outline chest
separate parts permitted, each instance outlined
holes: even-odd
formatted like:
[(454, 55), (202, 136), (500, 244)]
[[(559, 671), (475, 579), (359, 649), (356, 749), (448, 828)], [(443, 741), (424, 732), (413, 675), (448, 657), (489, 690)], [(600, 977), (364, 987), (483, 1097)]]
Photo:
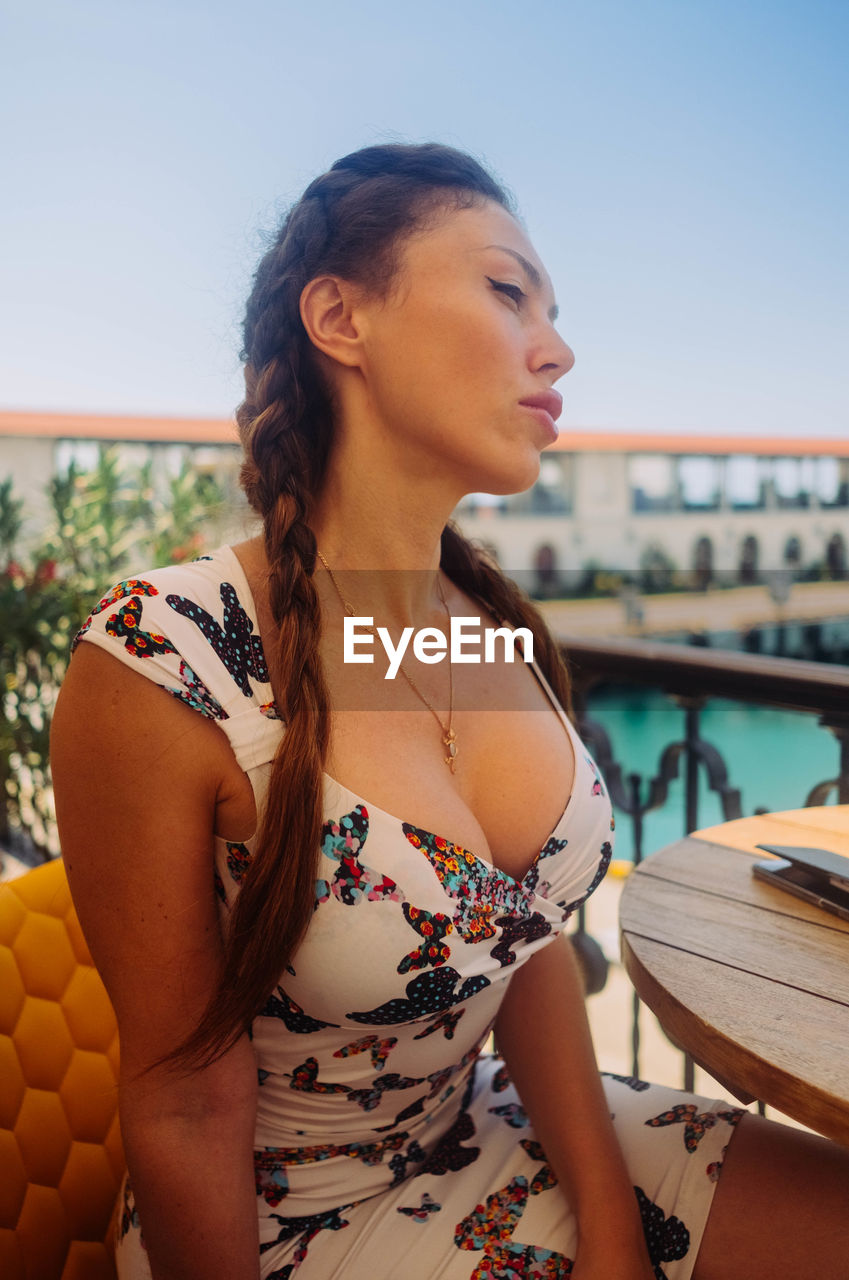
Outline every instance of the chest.
[(388, 813), (441, 835), (521, 880), (563, 813), (572, 789), (575, 766), (572, 736), (528, 665), (521, 662), (477, 670), (453, 668), (454, 711), (450, 721), (457, 742), (454, 771), (446, 763), (445, 731), (448, 725), (447, 671), (433, 672), (429, 680), (416, 670), (416, 691), (400, 678), (391, 683), (367, 674), (329, 668), (328, 675), (333, 710), (327, 771), (343, 785)]
[[(517, 646), (510, 659), (503, 647), (497, 650), (494, 662), (421, 664), (406, 656), (393, 679), (385, 679), (386, 657), (377, 652), (373, 664), (344, 662), (343, 613), (334, 607), (323, 619), (320, 655), (331, 705), (330, 742), (324, 770), (334, 779), (387, 814), (441, 835), (521, 880), (565, 810), (575, 775), (574, 737)], [(252, 587), (259, 629), (264, 638), (275, 634), (256, 546), (243, 564)], [(454, 732), (457, 752), (454, 771), (448, 767), (445, 738), (449, 723)], [(454, 602), (452, 612), (475, 616), (479, 612), (469, 597)]]

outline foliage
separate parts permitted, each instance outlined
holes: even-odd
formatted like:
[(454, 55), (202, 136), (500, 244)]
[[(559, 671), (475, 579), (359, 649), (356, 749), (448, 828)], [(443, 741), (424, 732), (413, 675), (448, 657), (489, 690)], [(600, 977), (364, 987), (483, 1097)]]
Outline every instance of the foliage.
[(0, 656), (0, 842), (28, 845), (44, 857), (58, 853), (48, 762), (49, 728), (57, 693), (67, 665), (71, 641), (99, 597), (132, 568), (151, 567), (195, 558), (204, 549), (203, 529), (213, 528), (223, 506), (223, 494), (216, 479), (194, 470), (189, 461), (164, 484), (156, 486), (151, 463), (133, 470), (122, 467), (116, 449), (101, 448), (97, 466), (86, 472), (73, 465), (48, 483), (49, 515), (46, 527), (27, 550), (23, 544), (23, 502), (14, 494), (11, 480), (0, 481), (0, 614), (3, 640)]
[(643, 550), (640, 557), (639, 586), (643, 593), (665, 593), (670, 591), (675, 584), (675, 565), (663, 548), (657, 545), (650, 545)]

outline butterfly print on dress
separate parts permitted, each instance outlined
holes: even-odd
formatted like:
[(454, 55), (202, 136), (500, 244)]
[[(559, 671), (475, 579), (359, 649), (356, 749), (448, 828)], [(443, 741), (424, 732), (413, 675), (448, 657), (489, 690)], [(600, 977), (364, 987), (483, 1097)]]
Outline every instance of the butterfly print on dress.
[(176, 654), (177, 652), (166, 637), (158, 633), (145, 631), (140, 625), (143, 608), (142, 599), (133, 596), (117, 613), (110, 616), (105, 627), (106, 633), (115, 638), (123, 638), (126, 650), (135, 657), (145, 658), (157, 655)]
[(706, 1132), (722, 1120), (735, 1127), (744, 1113), (742, 1109), (736, 1108), (714, 1112), (710, 1111), (699, 1113), (696, 1104), (678, 1104), (667, 1111), (644, 1122), (648, 1127), (661, 1127), (677, 1124), (684, 1124), (684, 1144), (688, 1152), (694, 1153)]
[(228, 714), (221, 704), (212, 694), (203, 681), (192, 669), (185, 660), (180, 659), (179, 678), (184, 687), (180, 689), (164, 686), (166, 691), (193, 709), (210, 718), (218, 720), (225, 720), (229, 718)]
[(602, 1076), (615, 1080), (625, 1085), (635, 1092), (644, 1092), (650, 1088), (650, 1084), (636, 1077), (621, 1075), (609, 1072), (600, 1072)]
[(550, 1165), (548, 1164), (546, 1154), (540, 1143), (535, 1139), (521, 1139), (519, 1144), (528, 1154), (532, 1160), (545, 1162), (537, 1172), (531, 1182), (531, 1193), (536, 1194), (541, 1191), (549, 1189), (557, 1185), (557, 1180)]
[[(457, 1226), (455, 1237), (457, 1248), (484, 1253), (469, 1280), (504, 1280), (513, 1276), (566, 1276), (571, 1274), (572, 1262), (561, 1254), (554, 1254), (548, 1249), (539, 1249), (529, 1244), (521, 1244), (512, 1238), (530, 1197), (530, 1187), (524, 1175), (519, 1174), (472, 1211)], [(553, 1264), (547, 1270), (541, 1270), (549, 1261)]]
[(567, 839), (551, 835), (545, 844), (523, 880), (525, 888), (537, 892), (541, 888), (539, 881), (541, 871), (540, 864), (547, 858), (552, 857), (561, 852), (569, 843)]
[(135, 1202), (134, 1195), (128, 1177), (125, 1177), (122, 1193), (121, 1217), (117, 1225), (119, 1239), (123, 1239), (132, 1228), (139, 1230), (143, 1248), (144, 1247), (138, 1212)]
[(377, 1077), (370, 1087), (349, 1090), (348, 1101), (356, 1103), (365, 1111), (372, 1111), (379, 1105), (385, 1092), (392, 1090), (403, 1090), (423, 1084), (426, 1078), (403, 1077), (397, 1072)]
[(392, 1186), (397, 1185), (404, 1180), (407, 1175), (407, 1166), (411, 1163), (422, 1163), (426, 1158), (426, 1153), (416, 1139), (412, 1139), (405, 1151), (396, 1153), (389, 1161), (389, 1167), (393, 1173), (393, 1179)]
[(711, 1182), (718, 1182), (724, 1163), (724, 1158), (727, 1152), (727, 1146), (723, 1148), (719, 1159), (708, 1164), (705, 1171), (708, 1177)]
[(441, 1211), (442, 1206), (437, 1202), (425, 1191), (421, 1198), (421, 1202), (418, 1207), (406, 1206), (399, 1206), (396, 1211), (409, 1217), (416, 1222), (423, 1223), (427, 1221), (429, 1215)]
[(319, 1063), (315, 1057), (309, 1057), (293, 1070), (290, 1085), (292, 1089), (310, 1093), (331, 1094), (348, 1094), (351, 1086), (344, 1084), (330, 1083), (318, 1080)]
[(435, 968), (445, 963), (451, 955), (449, 946), (442, 941), (454, 929), (450, 917), (443, 913), (432, 913), (403, 902), (402, 908), (406, 921), (423, 939), (422, 944), (414, 951), (405, 956), (398, 965), (398, 972), (404, 974), (412, 970), (423, 969), (429, 965)]
[(334, 1027), (338, 1025), (316, 1019), (306, 1014), (296, 1002), (286, 994), (282, 987), (277, 986), (277, 993), (270, 996), (258, 1016), (265, 1017), (275, 1017), (282, 1020), (288, 1031), (298, 1034), (309, 1034), (328, 1027)]
[(428, 1014), (443, 1010), (463, 1002), (491, 984), (484, 975), (469, 976), (456, 991), (456, 984), (461, 981), (461, 975), (450, 965), (421, 974), (406, 985), (406, 998), (394, 998), (372, 1010), (351, 1012), (345, 1015), (352, 1021), (378, 1025), (392, 1025), (416, 1020)]
[(528, 1127), (530, 1121), (524, 1108), (519, 1102), (504, 1104), (488, 1108), (489, 1113), (502, 1117), (510, 1127), (519, 1129)]
[(612, 844), (605, 840), (600, 849), (601, 859), (595, 874), (590, 884), (584, 894), (568, 904), (557, 903), (564, 911), (563, 917), (564, 921), (589, 898), (605, 877), (612, 857)]
[(501, 939), (491, 950), (490, 954), (505, 968), (515, 962), (517, 954), (513, 949), (514, 945), (523, 940), (527, 943), (535, 941), (551, 933), (551, 926), (540, 913), (536, 912), (525, 918), (517, 918), (509, 916), (499, 917), (495, 923), (502, 929)]
[(406, 837), (414, 847), (422, 850), (428, 858), (448, 895), (458, 903), (452, 921), (455, 929), (466, 942), (479, 943), (495, 936), (496, 929), (493, 917), (499, 913), (514, 916), (528, 916), (534, 893), (508, 875), (490, 867), (469, 851), (438, 836), (405, 822), (402, 828)]
[(260, 705), (259, 709), (261, 714), (268, 719), (276, 721), (283, 721), (283, 717), (275, 702), (271, 701)]
[(270, 1215), (271, 1219), (282, 1225), (276, 1239), (259, 1244), (260, 1256), (278, 1244), (300, 1236), (294, 1254), (294, 1261), (270, 1274), (267, 1280), (290, 1280), (291, 1275), (307, 1257), (309, 1243), (323, 1230), (337, 1231), (351, 1224), (341, 1215), (356, 1206), (356, 1202), (331, 1210), (297, 1218), (284, 1218), (276, 1214)]
[(598, 796), (605, 796), (605, 790), (598, 767), (592, 757), (585, 753), (585, 760), (593, 775), (594, 780), (591, 789), (591, 794), (593, 797)]
[(423, 1095), (413, 1103), (402, 1109), (389, 1124), (376, 1127), (374, 1132), (381, 1132), (390, 1131), (397, 1128), (398, 1125), (423, 1113), (427, 1096)]
[(331, 894), (347, 906), (355, 906), (361, 903), (385, 900), (404, 902), (404, 894), (393, 880), (359, 861), (359, 853), (367, 840), (369, 829), (368, 812), (364, 804), (360, 804), (336, 821), (327, 821), (322, 826), (321, 847), (322, 854), (340, 864), (331, 882), (320, 878), (316, 883), (316, 907), (328, 900)]
[[(429, 1091), (403, 1109), (390, 1124), (376, 1127), (375, 1132), (384, 1132), (392, 1129), (423, 1112), (425, 1103), (440, 1094), (439, 1102), (443, 1102), (456, 1091), (457, 1084), (444, 1088), (453, 1077), (461, 1074), (469, 1064), (476, 1060), (481, 1050), (481, 1045), (477, 1044), (464, 1054), (460, 1061), (440, 1068), (414, 1083), (429, 1085)], [(474, 1070), (466, 1083), (467, 1095), (471, 1096), (469, 1092), (474, 1080)], [(464, 1110), (467, 1100), (466, 1095), (460, 1109)], [(395, 1087), (404, 1088), (407, 1084), (403, 1082)]]
[(227, 841), (227, 867), (233, 881), (237, 884), (241, 883), (250, 865), (252, 856), (246, 845), (242, 842), (235, 842)]
[(424, 1030), (413, 1037), (414, 1040), (421, 1040), (441, 1030), (446, 1040), (453, 1039), (456, 1028), (460, 1020), (465, 1015), (465, 1009), (446, 1011), (440, 1014), (429, 1023)]
[(268, 684), (269, 675), (259, 635), (253, 632), (253, 621), (242, 608), (235, 590), (229, 582), (221, 582), (220, 597), (223, 607), (223, 626), (203, 607), (181, 595), (169, 594), (166, 598), (167, 604), (177, 613), (193, 622), (208, 641), (245, 697), (253, 698), (253, 691), (249, 677), (263, 684)]
[[(341, 1156), (356, 1160), (368, 1166), (380, 1165), (390, 1152), (398, 1153), (410, 1136), (402, 1131), (382, 1140), (371, 1142), (355, 1142), (344, 1144), (324, 1144), (307, 1147), (289, 1147), (285, 1148), (267, 1147), (254, 1150), (254, 1165), (257, 1195), (262, 1197), (271, 1207), (276, 1207), (289, 1193), (287, 1168), (313, 1164)], [(395, 1168), (390, 1160), (389, 1167)]]
[(111, 591), (104, 595), (92, 611), (83, 626), (74, 638), (71, 648), (72, 655), (81, 640), (91, 627), (93, 618), (118, 601), (133, 596), (155, 596), (159, 594), (158, 589), (145, 580), (132, 578), (118, 583)]
[(389, 1053), (398, 1042), (396, 1036), (381, 1040), (377, 1035), (369, 1035), (344, 1046), (334, 1052), (334, 1057), (345, 1058), (366, 1052), (370, 1053), (372, 1066), (377, 1071), (382, 1071)]
[(453, 1124), (439, 1142), (418, 1172), (417, 1177), (426, 1174), (440, 1176), (459, 1171), (477, 1160), (480, 1154), (480, 1148), (476, 1146), (465, 1147), (460, 1144), (475, 1136), (475, 1125), (471, 1116), (466, 1110), (461, 1110)]
[(426, 1082), (427, 1077), (405, 1077), (396, 1072), (376, 1077), (371, 1085), (364, 1088), (355, 1089), (348, 1085), (324, 1082), (318, 1079), (319, 1064), (316, 1058), (310, 1057), (293, 1070), (290, 1088), (305, 1092), (327, 1094), (346, 1094), (346, 1100), (359, 1106), (365, 1111), (373, 1111), (380, 1103), (384, 1093), (419, 1086)]
[[(470, 1280), (513, 1280), (518, 1277), (545, 1280), (554, 1280), (571, 1275), (574, 1261), (560, 1253), (514, 1240), (513, 1235), (531, 1196), (540, 1194), (557, 1184), (549, 1167), (545, 1165), (530, 1182), (525, 1175), (517, 1175), (504, 1187), (487, 1198), (485, 1204), (480, 1204), (457, 1225), (454, 1241), (458, 1248), (471, 1251), (483, 1251), (483, 1256), (471, 1274)], [(539, 1144), (524, 1140), (521, 1144), (533, 1159), (545, 1159)]]
[(663, 1209), (648, 1198), (638, 1185), (634, 1189), (637, 1199), (650, 1261), (653, 1267), (656, 1280), (669, 1280), (660, 1263), (679, 1260), (685, 1257), (689, 1251), (690, 1241), (689, 1232), (684, 1223), (675, 1216), (665, 1217)]
[(502, 1064), (496, 1071), (492, 1079), (491, 1086), (492, 1092), (497, 1093), (505, 1090), (511, 1085), (511, 1080), (506, 1065)]

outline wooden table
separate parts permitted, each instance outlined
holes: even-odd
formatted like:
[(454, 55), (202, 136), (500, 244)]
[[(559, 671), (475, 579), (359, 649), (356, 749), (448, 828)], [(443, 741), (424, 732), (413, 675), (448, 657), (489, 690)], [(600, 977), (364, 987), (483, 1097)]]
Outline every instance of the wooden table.
[(768, 855), (754, 848), (759, 843), (818, 846), (849, 856), (849, 805), (791, 811), (737, 820), (695, 833), (649, 857), (627, 880), (619, 907), (623, 962), (640, 997), (655, 1012), (666, 1033), (718, 1081), (744, 1102), (759, 1099), (827, 1136), (849, 1146), (849, 924), (752, 877), (751, 863)]

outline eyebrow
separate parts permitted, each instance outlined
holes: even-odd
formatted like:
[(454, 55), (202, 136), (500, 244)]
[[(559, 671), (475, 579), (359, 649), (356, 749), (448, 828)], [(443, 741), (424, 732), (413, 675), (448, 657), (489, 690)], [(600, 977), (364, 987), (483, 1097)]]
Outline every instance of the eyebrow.
[[(502, 244), (494, 244), (485, 247), (499, 250), (506, 253), (517, 261), (523, 269), (531, 283), (538, 290), (542, 290), (542, 277), (535, 266), (519, 252)], [(555, 304), (548, 312), (550, 320), (555, 321), (559, 314), (559, 309)]]

